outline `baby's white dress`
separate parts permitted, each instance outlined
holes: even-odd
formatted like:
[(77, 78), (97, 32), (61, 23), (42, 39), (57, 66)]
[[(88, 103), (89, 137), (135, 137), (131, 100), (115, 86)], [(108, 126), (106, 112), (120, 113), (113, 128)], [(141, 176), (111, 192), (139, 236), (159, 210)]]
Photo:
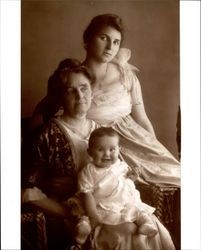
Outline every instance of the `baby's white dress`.
[(102, 223), (107, 224), (113, 225), (120, 224), (126, 222), (134, 222), (138, 217), (140, 212), (144, 211), (149, 214), (152, 214), (156, 209), (146, 204), (141, 201), (139, 192), (136, 188), (132, 180), (127, 177), (127, 175), (129, 168), (125, 162), (119, 160), (107, 168), (97, 168), (93, 163), (89, 163), (86, 167), (85, 166), (79, 174), (78, 183), (79, 191), (83, 193), (92, 192), (96, 202), (96, 207)]
[[(81, 170), (78, 181), (79, 191), (84, 192), (92, 191), (95, 197), (97, 203), (98, 212), (101, 218), (102, 224), (98, 225), (93, 233), (92, 246), (92, 250), (168, 250), (175, 250), (174, 244), (168, 231), (157, 218), (153, 213), (155, 209), (141, 201), (139, 193), (136, 189), (132, 181), (125, 177), (127, 172), (127, 165), (123, 162), (119, 161), (107, 169), (98, 169), (91, 163)], [(137, 217), (139, 211), (145, 211), (150, 214), (150, 218), (158, 231), (156, 235), (152, 237), (138, 233), (134, 234), (127, 234), (115, 228), (105, 233), (103, 224), (111, 224), (115, 225), (121, 223), (134, 221)]]

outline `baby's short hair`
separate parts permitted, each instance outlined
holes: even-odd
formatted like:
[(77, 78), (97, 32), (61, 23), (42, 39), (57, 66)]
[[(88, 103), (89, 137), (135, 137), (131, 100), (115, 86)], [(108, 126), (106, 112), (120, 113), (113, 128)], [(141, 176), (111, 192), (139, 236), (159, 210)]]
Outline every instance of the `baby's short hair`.
[(91, 133), (88, 144), (89, 148), (92, 148), (94, 145), (95, 140), (98, 138), (105, 136), (109, 136), (114, 137), (114, 136), (120, 138), (119, 135), (113, 128), (109, 127), (101, 127), (96, 129)]

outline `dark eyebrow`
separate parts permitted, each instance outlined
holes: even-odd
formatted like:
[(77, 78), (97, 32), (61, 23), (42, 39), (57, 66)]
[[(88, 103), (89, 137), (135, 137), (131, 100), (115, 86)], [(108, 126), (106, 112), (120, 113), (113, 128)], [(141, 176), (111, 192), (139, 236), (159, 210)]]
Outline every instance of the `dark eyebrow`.
[[(109, 37), (106, 33), (98, 33), (97, 35), (101, 36), (102, 35)], [(115, 40), (120, 42), (122, 40), (117, 38)]]
[[(78, 86), (83, 87), (88, 86), (88, 84), (86, 83), (82, 83), (82, 84)], [(67, 89), (72, 88), (76, 88), (73, 86), (68, 86), (66, 87)]]
[(107, 34), (103, 33), (99, 33), (96, 35), (101, 36), (109, 36)]

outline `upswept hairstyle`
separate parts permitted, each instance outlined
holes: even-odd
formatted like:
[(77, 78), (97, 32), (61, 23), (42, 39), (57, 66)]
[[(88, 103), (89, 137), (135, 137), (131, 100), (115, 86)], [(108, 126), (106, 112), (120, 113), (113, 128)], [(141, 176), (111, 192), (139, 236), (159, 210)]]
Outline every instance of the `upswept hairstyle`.
[(92, 149), (94, 145), (96, 139), (99, 138), (103, 137), (104, 136), (118, 137), (120, 139), (119, 135), (113, 128), (109, 127), (101, 127), (96, 129), (91, 133), (88, 143), (89, 150), (90, 149)]
[(85, 47), (88, 45), (93, 38), (103, 27), (110, 26), (114, 28), (121, 33), (121, 38), (122, 36), (121, 43), (122, 43), (124, 35), (124, 31), (123, 26), (122, 19), (118, 16), (114, 14), (103, 14), (101, 15), (95, 16), (91, 21), (85, 30), (83, 34), (83, 40)]
[(53, 95), (55, 95), (59, 97), (62, 97), (66, 89), (68, 82), (68, 77), (70, 73), (81, 73), (87, 77), (90, 81), (91, 83), (93, 82), (93, 78), (92, 77), (85, 66), (84, 66), (76, 59), (70, 58), (68, 58), (60, 62), (57, 68), (51, 76), (49, 77), (48, 82), (48, 94)]
[(77, 67), (81, 64), (80, 63), (77, 59), (72, 58), (68, 58), (61, 61), (56, 69), (53, 74), (49, 77), (48, 82), (48, 94), (53, 94), (53, 95), (58, 92), (58, 85), (60, 72), (61, 72), (65, 69), (72, 69), (73, 67)]

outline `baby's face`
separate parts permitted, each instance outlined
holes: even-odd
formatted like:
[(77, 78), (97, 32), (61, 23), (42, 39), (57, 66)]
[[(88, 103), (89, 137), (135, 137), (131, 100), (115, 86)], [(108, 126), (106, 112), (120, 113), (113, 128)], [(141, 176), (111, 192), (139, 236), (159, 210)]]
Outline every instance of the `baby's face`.
[(119, 138), (116, 136), (103, 136), (101, 137), (96, 139), (92, 149), (90, 149), (90, 155), (93, 159), (95, 165), (100, 168), (105, 168), (111, 166), (111, 164), (113, 164), (117, 161), (119, 154)]

